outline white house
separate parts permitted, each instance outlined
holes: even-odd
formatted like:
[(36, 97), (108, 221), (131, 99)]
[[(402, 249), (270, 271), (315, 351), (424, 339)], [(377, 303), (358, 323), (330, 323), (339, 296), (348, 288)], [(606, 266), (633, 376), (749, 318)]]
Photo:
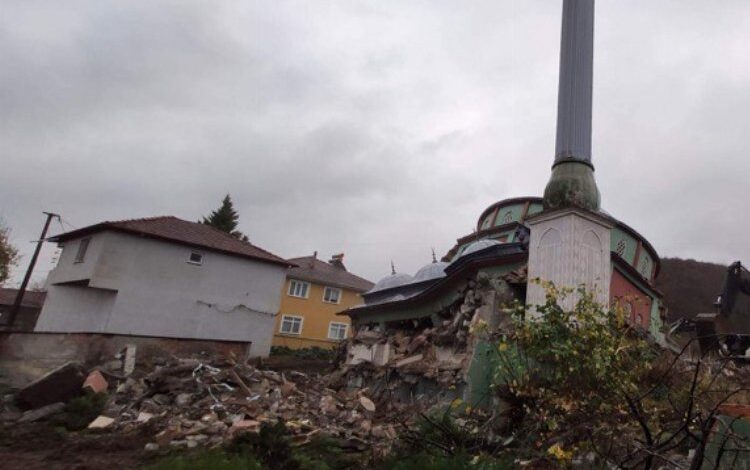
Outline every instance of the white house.
[(34, 331), (50, 333), (96, 333), (151, 337), (244, 342), (251, 343), (250, 356), (265, 356), (269, 353), (276, 314), (279, 310), (280, 294), (290, 262), (248, 243), (241, 241), (212, 227), (168, 216), (101, 223), (49, 238), (63, 247), (58, 263), (48, 278), (48, 294)]

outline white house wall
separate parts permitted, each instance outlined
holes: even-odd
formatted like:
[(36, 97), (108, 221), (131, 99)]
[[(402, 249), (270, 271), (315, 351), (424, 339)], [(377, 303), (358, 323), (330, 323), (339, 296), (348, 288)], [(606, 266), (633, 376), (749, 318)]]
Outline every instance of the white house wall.
[[(49, 295), (37, 323), (36, 331), (57, 332), (101, 332), (119, 334), (252, 342), (252, 355), (266, 355), (270, 347), (274, 324), (274, 316), (279, 310), (280, 294), (287, 270), (282, 266), (235, 257), (152, 239), (115, 232), (103, 232), (92, 237), (91, 243), (84, 263), (73, 263), (78, 246), (78, 239), (66, 242), (58, 264), (50, 275)], [(55, 285), (55, 282), (84, 279), (86, 274), (90, 275), (89, 288)], [(192, 251), (199, 251), (204, 254), (202, 265), (194, 265), (187, 262)], [(104, 307), (101, 298), (110, 295), (115, 296), (111, 308)], [(80, 288), (95, 293), (81, 296)]]

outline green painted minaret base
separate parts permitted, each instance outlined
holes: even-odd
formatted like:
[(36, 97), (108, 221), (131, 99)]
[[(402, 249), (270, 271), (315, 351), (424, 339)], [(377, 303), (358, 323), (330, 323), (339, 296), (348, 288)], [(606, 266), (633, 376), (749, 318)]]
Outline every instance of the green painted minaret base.
[(559, 163), (553, 166), (551, 178), (545, 189), (543, 201), (545, 210), (553, 210), (568, 207), (578, 207), (597, 212), (600, 206), (600, 195), (595, 181), (593, 168), (585, 163), (572, 161)]

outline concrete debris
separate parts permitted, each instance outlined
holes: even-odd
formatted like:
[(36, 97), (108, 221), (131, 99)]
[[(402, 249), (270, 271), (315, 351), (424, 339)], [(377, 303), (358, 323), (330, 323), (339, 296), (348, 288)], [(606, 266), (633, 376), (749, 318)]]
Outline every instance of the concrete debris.
[(73, 362), (69, 362), (47, 374), (23, 388), (19, 393), (17, 397), (19, 404), (28, 408), (39, 408), (51, 404), (59, 402), (66, 402), (79, 395), (86, 376), (85, 370), (81, 364)]
[[(322, 434), (344, 443), (346, 448), (371, 451), (376, 455), (385, 455), (394, 441), (400, 426), (420, 417), (422, 412), (464, 396), (474, 347), (483, 324), (493, 324), (492, 313), (498, 311), (497, 289), (471, 281), (455, 302), (440, 312), (423, 318), (400, 320), (357, 326), (354, 337), (346, 343), (346, 361), (324, 377), (315, 373), (269, 370), (229, 358), (202, 354), (192, 358), (180, 358), (169, 354), (157, 357), (145, 356), (135, 362), (135, 346), (129, 346), (115, 357), (122, 365), (108, 358), (87, 375), (80, 365), (68, 364), (22, 390), (18, 398), (32, 408), (55, 404), (43, 413), (61, 411), (65, 403), (82, 392), (82, 386), (95, 392), (108, 392), (108, 398), (101, 415), (89, 424), (89, 428), (124, 434), (135, 433), (148, 436), (146, 450), (151, 451), (168, 448), (217, 447), (241, 433), (257, 433), (265, 425), (282, 421), (291, 434), (293, 445), (302, 445)], [(41, 419), (42, 409), (24, 414), (22, 420)], [(118, 367), (123, 373), (111, 372)]]
[(368, 398), (364, 396), (359, 397), (359, 402), (363, 408), (369, 412), (375, 412), (376, 408), (376, 406), (374, 402)]
[[(383, 436), (397, 436), (396, 426), (404, 420), (403, 408), (388, 408), (365, 394), (368, 390), (349, 390), (331, 382), (330, 377), (311, 373), (267, 370), (230, 359), (200, 355), (199, 359), (171, 357), (162, 361), (144, 360), (137, 364), (129, 376), (110, 373), (100, 366), (87, 375), (79, 366), (66, 368), (66, 375), (75, 370), (76, 381), (65, 380), (77, 386), (72, 398), (83, 393), (83, 389), (109, 393), (101, 415), (88, 424), (88, 429), (104, 431), (118, 434), (145, 433), (149, 436), (145, 450), (153, 451), (168, 448), (218, 447), (241, 433), (257, 433), (265, 423), (283, 422), (289, 431), (294, 445), (303, 445), (322, 433), (343, 443), (349, 449), (371, 449), (384, 455), (392, 442)], [(19, 422), (35, 421), (64, 410), (66, 402), (59, 400), (56, 404), (24, 413)], [(48, 387), (53, 383), (50, 378), (69, 377), (58, 371), (40, 383)], [(44, 388), (56, 397), (54, 388)], [(34, 397), (41, 400), (40, 392), (36, 391)]]
[(108, 387), (108, 383), (100, 371), (95, 370), (88, 375), (83, 384), (82, 388), (87, 389), (95, 393), (102, 393), (107, 391)]
[(32, 422), (37, 421), (58, 413), (62, 412), (65, 408), (65, 404), (61, 402), (51, 404), (32, 410), (26, 411), (18, 420), (19, 423)]
[(405, 358), (399, 360), (394, 363), (393, 367), (398, 368), (408, 365), (416, 363), (423, 360), (423, 355), (421, 354), (417, 354), (419, 355), (412, 356)]
[(510, 281), (515, 281), (527, 275), (520, 271), (495, 279), (487, 277), (470, 280), (452, 303), (431, 314), (420, 317), (406, 317), (384, 321), (375, 317), (368, 324), (361, 320), (353, 325), (353, 336), (346, 344), (346, 363), (332, 376), (337, 376), (338, 384), (352, 390), (367, 388), (369, 397), (376, 403), (385, 402), (384, 413), (396, 412), (398, 407), (427, 402), (437, 405), (456, 398), (468, 399), (479, 395), (468, 387), (474, 356), (475, 346), (481, 342), (491, 341), (491, 336), (499, 331), (507, 317), (501, 306), (510, 304), (515, 297)]
[(101, 415), (95, 419), (88, 425), (88, 429), (103, 429), (108, 427), (112, 425), (116, 419)]
[(136, 346), (132, 344), (128, 344), (125, 349), (124, 352), (123, 371), (124, 375), (128, 376), (133, 373), (135, 369), (136, 359)]

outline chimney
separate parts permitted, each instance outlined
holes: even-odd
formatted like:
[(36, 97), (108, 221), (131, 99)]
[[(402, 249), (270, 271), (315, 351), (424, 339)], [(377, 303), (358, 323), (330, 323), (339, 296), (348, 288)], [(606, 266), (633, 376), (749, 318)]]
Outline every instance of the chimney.
[(551, 176), (544, 193), (544, 201), (545, 209), (556, 209), (573, 206), (595, 211), (599, 209), (600, 197), (594, 177), (594, 169), (591, 156), (592, 118), (593, 49), (594, 43), (594, 0), (563, 0), (563, 18), (562, 22), (558, 103), (556, 150)]
[(340, 254), (336, 254), (332, 255), (331, 259), (328, 263), (338, 269), (340, 269), (346, 271), (346, 267), (343, 263), (344, 253), (338, 253)]

